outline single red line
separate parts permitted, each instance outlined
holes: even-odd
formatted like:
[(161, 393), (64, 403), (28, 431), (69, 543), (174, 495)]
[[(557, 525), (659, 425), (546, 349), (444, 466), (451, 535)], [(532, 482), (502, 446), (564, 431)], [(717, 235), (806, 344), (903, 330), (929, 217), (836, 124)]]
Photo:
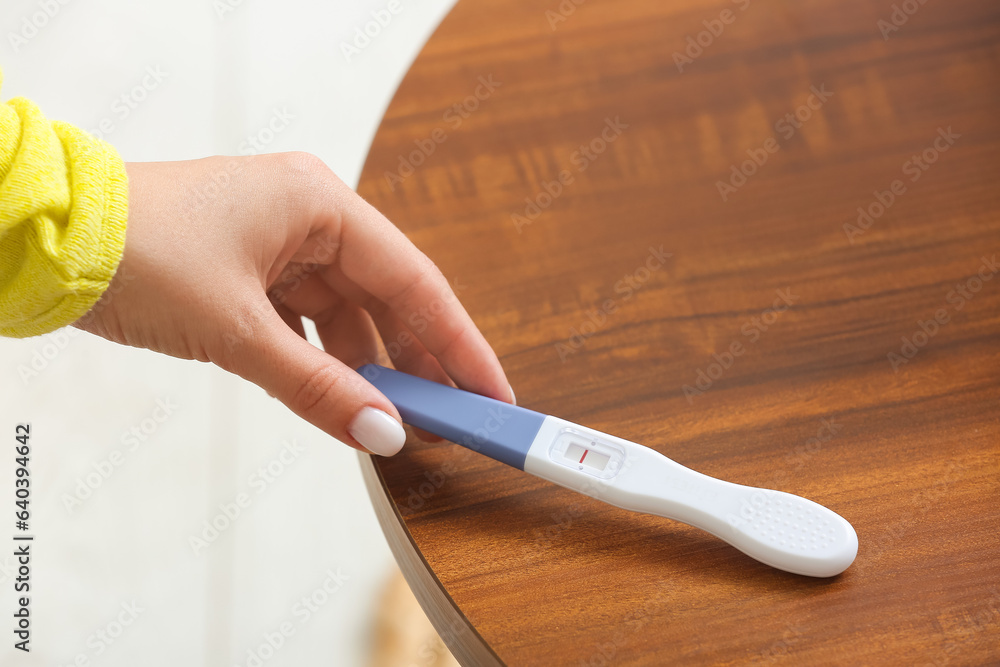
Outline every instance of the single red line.
[(582, 463), (586, 457), (589, 450), (584, 450), (584, 452), (579, 462)]

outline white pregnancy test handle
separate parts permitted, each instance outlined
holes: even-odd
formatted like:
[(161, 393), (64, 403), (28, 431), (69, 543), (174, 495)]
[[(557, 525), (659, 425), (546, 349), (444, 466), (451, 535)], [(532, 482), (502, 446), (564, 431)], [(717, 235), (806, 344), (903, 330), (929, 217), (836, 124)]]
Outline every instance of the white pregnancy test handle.
[(740, 485), (716, 479), (691, 470), (647, 447), (551, 416), (546, 416), (525, 457), (524, 470), (544, 479), (622, 508), (656, 515), (680, 521), (707, 531), (761, 562), (789, 572), (816, 577), (829, 577), (841, 573), (854, 561), (858, 547), (857, 535), (850, 523), (834, 512), (810, 500), (788, 493)]

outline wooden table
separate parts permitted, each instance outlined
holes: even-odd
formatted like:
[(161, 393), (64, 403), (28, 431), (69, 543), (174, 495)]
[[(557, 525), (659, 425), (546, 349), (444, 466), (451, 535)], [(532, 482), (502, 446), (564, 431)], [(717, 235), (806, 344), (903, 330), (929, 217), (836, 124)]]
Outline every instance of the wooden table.
[(668, 520), (625, 512), (547, 483), (449, 443), (425, 444), (414, 438), (396, 458), (364, 462), (372, 498), (407, 579), (456, 656), (467, 665), (744, 664), (997, 664), (1000, 660), (1000, 268), (1000, 5), (991, 0), (906, 2), (842, 0), (720, 2), (643, 0), (465, 0), (446, 18), (402, 83), (374, 142), (359, 189), (437, 262), (499, 355), (522, 405), (649, 445), (686, 466), (723, 479), (798, 493), (832, 508), (854, 524), (861, 544), (856, 563), (842, 576), (824, 581), (787, 574), (759, 564), (707, 533)]

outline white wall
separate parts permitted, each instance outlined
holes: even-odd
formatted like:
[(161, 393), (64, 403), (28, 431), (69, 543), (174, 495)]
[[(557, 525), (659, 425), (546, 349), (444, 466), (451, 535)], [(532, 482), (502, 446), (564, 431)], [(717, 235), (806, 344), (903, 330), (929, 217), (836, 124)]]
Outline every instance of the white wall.
[[(392, 561), (365, 493), (354, 452), (305, 423), (259, 389), (213, 367), (122, 347), (70, 328), (52, 335), (26, 340), (0, 339), (0, 550), (0, 664), (19, 665), (248, 665), (248, 654), (285, 623), (295, 631), (263, 665), (363, 665), (375, 601)], [(267, 151), (307, 150), (320, 156), (349, 183), (355, 184), (375, 130), (400, 78), (454, 0), (401, 1), (401, 11), (350, 63), (339, 48), (389, 0), (319, 2), (306, 0), (174, 0), (167, 2), (112, 0), (4, 0), (0, 13), (0, 64), (6, 77), (0, 99), (29, 96), (51, 117), (100, 131), (129, 161), (172, 160), (241, 152), (241, 144), (264, 129), (275, 109), (295, 117), (267, 146)], [(32, 424), (32, 653), (13, 650), (13, 430), (20, 421)], [(208, 548), (196, 555), (188, 540), (242, 492), (251, 502)], [(143, 610), (109, 645), (97, 632), (116, 633), (123, 604)], [(161, 82), (132, 94), (149, 68), (160, 72)], [(90, 496), (68, 509), (67, 502), (90, 475)], [(302, 451), (276, 464), (284, 442), (293, 440)], [(280, 473), (264, 486), (254, 471), (269, 464)], [(314, 596), (314, 613), (295, 605), (303, 596)], [(59, 8), (50, 19), (42, 14), (45, 5)], [(122, 94), (134, 103), (126, 115)], [(33, 33), (24, 20), (44, 25)]]

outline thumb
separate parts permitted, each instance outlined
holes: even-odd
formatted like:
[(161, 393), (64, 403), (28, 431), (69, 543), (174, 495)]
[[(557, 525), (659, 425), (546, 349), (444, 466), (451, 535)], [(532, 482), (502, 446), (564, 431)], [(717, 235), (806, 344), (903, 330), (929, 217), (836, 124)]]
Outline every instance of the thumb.
[(224, 368), (265, 389), (298, 415), (332, 436), (353, 447), (384, 456), (392, 456), (402, 448), (406, 438), (398, 412), (387, 398), (355, 371), (302, 338), (287, 325), (266, 299), (259, 309), (253, 325), (239, 338), (227, 337)]

